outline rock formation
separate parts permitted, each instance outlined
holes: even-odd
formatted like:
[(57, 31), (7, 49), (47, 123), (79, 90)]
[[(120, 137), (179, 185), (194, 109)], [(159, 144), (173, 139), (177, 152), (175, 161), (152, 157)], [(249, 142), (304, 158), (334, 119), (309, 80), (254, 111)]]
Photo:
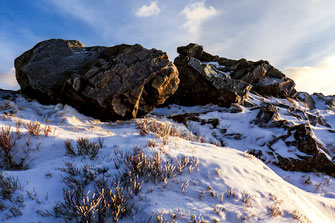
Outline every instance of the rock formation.
[[(294, 87), (296, 83), (264, 60), (254, 62), (243, 59), (234, 60), (212, 55), (204, 51), (202, 45), (190, 44), (177, 49), (179, 55), (172, 64), (169, 60), (167, 54), (155, 49), (148, 50), (139, 45), (120, 45), (112, 47), (85, 47), (78, 41), (52, 39), (38, 44), (15, 60), (16, 74), (23, 95), (46, 104), (65, 103), (77, 108), (82, 113), (105, 120), (127, 119), (143, 115), (151, 111), (160, 104), (176, 104), (189, 106), (213, 103), (220, 106), (199, 106), (199, 111), (193, 110), (189, 113), (170, 114), (166, 117), (182, 124), (199, 136), (209, 138), (215, 145), (238, 147), (258, 157), (266, 163), (274, 164), (285, 170), (307, 172), (321, 172), (335, 177), (335, 161), (334, 121), (332, 117), (335, 107), (335, 96), (326, 96), (319, 94), (297, 93)], [(17, 108), (4, 99), (2, 110), (10, 114)], [(17, 93), (0, 90), (0, 98), (13, 100)], [(319, 133), (319, 139), (314, 131)]]
[(162, 103), (172, 94), (176, 91), (179, 83), (177, 68), (170, 62), (166, 53), (155, 49), (148, 50), (139, 45), (120, 45), (112, 47), (86, 47), (78, 41), (74, 40), (51, 39), (39, 43), (30, 50), (24, 53), (15, 60), (16, 78), (21, 87), (22, 94), (45, 104), (63, 103), (71, 105), (86, 115), (106, 120), (127, 119), (146, 114)]
[(179, 71), (181, 83), (175, 95), (169, 99), (169, 103), (175, 103), (183, 105), (195, 105), (211, 103), (227, 106), (229, 106), (233, 103), (242, 103), (250, 90), (258, 93), (264, 96), (273, 96), (282, 98), (289, 97), (293, 97), (296, 93), (294, 81), (288, 78), (281, 72), (272, 66), (266, 61), (261, 60), (256, 62), (248, 61), (244, 59), (238, 60), (234, 60), (212, 55), (204, 51), (202, 46), (193, 43), (186, 46), (178, 47), (177, 51), (179, 55), (174, 62)]
[(185, 47), (179, 47), (177, 50), (180, 55), (174, 60), (174, 62), (179, 71), (180, 84), (176, 93), (168, 101), (168, 103), (173, 103), (190, 106), (193, 105), (202, 105), (210, 103), (217, 104), (221, 106), (229, 106), (233, 103), (241, 103), (246, 98), (247, 94), (251, 88), (251, 85), (243, 81), (233, 79), (227, 74), (211, 64), (203, 63), (202, 56), (203, 55), (211, 58), (212, 56), (203, 51), (203, 47), (195, 44), (191, 44)]
[[(285, 158), (276, 153), (278, 161), (274, 163), (284, 170), (306, 172), (319, 172), (327, 174), (335, 177), (335, 163), (330, 159), (329, 154), (330, 154), (326, 147), (314, 137), (310, 126), (305, 124), (301, 124), (289, 128), (288, 134), (283, 137), (277, 138), (285, 141), (287, 146), (292, 146), (296, 148), (300, 151), (307, 155), (298, 157), (297, 159), (293, 158)], [(289, 140), (289, 136), (293, 136), (294, 140)]]

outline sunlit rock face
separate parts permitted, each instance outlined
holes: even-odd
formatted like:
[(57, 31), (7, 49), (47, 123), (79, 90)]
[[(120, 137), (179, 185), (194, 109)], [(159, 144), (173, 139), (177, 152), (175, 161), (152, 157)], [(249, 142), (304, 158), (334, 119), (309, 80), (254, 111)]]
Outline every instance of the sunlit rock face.
[(154, 49), (148, 50), (139, 45), (121, 45), (110, 47), (97, 46), (93, 47), (86, 47), (78, 41), (74, 40), (51, 39), (39, 43), (31, 49), (20, 56), (15, 60), (16, 76), (18, 82), (21, 87), (22, 94), (45, 104), (65, 103), (70, 105), (87, 115), (106, 120), (127, 119), (143, 115), (151, 111), (158, 105), (163, 103), (169, 96), (175, 92), (179, 84), (178, 71), (165, 52)]
[(273, 96), (281, 98), (292, 97), (296, 94), (295, 85), (294, 81), (288, 78), (281, 72), (275, 68), (266, 61), (261, 60), (256, 62), (248, 61), (244, 59), (238, 60), (233, 60), (211, 55), (203, 50), (203, 47), (197, 44), (192, 43), (186, 46), (178, 47), (179, 56), (173, 61), (179, 70), (181, 83), (176, 93), (168, 102), (184, 105), (192, 105), (213, 103), (225, 106), (229, 106), (233, 103), (242, 103), (247, 96), (249, 91), (256, 92), (264, 96)]

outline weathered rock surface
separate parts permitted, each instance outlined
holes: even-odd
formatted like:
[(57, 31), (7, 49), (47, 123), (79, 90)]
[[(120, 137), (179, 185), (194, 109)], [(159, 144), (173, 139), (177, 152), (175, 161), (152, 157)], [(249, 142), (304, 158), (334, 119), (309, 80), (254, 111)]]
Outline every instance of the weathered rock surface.
[(212, 103), (227, 106), (233, 103), (240, 103), (244, 101), (250, 89), (264, 96), (273, 96), (282, 98), (289, 97), (293, 97), (296, 93), (294, 81), (288, 78), (281, 72), (272, 66), (266, 61), (261, 60), (256, 62), (248, 61), (244, 59), (238, 60), (233, 60), (211, 55), (203, 50), (203, 47), (197, 44), (192, 43), (186, 46), (178, 47), (177, 51), (179, 55), (174, 62), (180, 73), (180, 78), (181, 82), (176, 94), (168, 102), (184, 105), (192, 105)]
[[(329, 155), (329, 151), (313, 136), (313, 132), (309, 126), (305, 124), (300, 125), (294, 126), (289, 129), (288, 134), (285, 141), (286, 145), (296, 147), (300, 151), (308, 155), (306, 156), (299, 156), (299, 159), (289, 158), (284, 158), (279, 155), (277, 156), (278, 162), (274, 163), (284, 170), (306, 172), (319, 172), (327, 174), (335, 177), (335, 163), (330, 159)], [(294, 137), (294, 141), (289, 141), (288, 139), (291, 135)]]
[(249, 84), (240, 80), (234, 80), (226, 73), (218, 69), (210, 64), (206, 64), (201, 61), (202, 56), (212, 59), (213, 56), (203, 51), (203, 47), (195, 44), (191, 44), (185, 47), (179, 47), (177, 50), (180, 55), (176, 58), (174, 62), (179, 71), (180, 84), (176, 93), (171, 98), (168, 102), (184, 105), (202, 105), (210, 103), (217, 104), (223, 106), (229, 106), (233, 103), (241, 103), (247, 96), (247, 94), (251, 88)]
[(158, 105), (163, 103), (172, 94), (176, 91), (179, 83), (178, 70), (168, 58), (167, 54), (159, 50), (154, 49), (148, 50), (139, 45), (120, 45), (112, 47), (86, 47), (78, 41), (72, 40), (51, 39), (39, 43), (30, 50), (24, 53), (15, 60), (16, 78), (21, 87), (22, 94), (30, 98), (35, 99), (45, 104), (66, 103), (76, 108), (83, 113), (97, 118), (110, 120), (131, 118), (148, 113)]
[(310, 110), (315, 109), (315, 102), (313, 98), (312, 99), (311, 95), (306, 92), (298, 92), (297, 95), (297, 99), (304, 102)]

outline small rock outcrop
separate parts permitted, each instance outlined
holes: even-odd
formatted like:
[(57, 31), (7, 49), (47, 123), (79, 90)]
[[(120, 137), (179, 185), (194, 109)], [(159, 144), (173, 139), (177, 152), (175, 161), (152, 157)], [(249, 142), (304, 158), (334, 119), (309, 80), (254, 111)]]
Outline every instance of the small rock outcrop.
[(322, 104), (323, 104), (325, 109), (334, 110), (335, 108), (335, 95), (330, 95), (326, 96), (321, 93), (315, 93), (310, 96), (314, 98), (314, 100), (315, 100)]
[(249, 61), (244, 59), (236, 60), (227, 59), (222, 57), (212, 55), (204, 51), (202, 46), (197, 44), (191, 43), (192, 44), (176, 48), (179, 55), (174, 62), (179, 71), (181, 83), (176, 93), (168, 102), (184, 105), (195, 105), (212, 103), (226, 106), (230, 106), (233, 103), (242, 103), (250, 90), (264, 96), (273, 96), (281, 98), (292, 97), (296, 95), (295, 85), (294, 81), (287, 77), (281, 72), (266, 61), (261, 60), (256, 62)]
[(256, 117), (253, 123), (258, 125), (264, 128), (275, 127), (276, 127), (281, 120), (280, 118), (280, 114), (278, 112), (279, 108), (275, 106), (270, 104), (264, 104), (266, 103), (262, 104)]
[(105, 120), (127, 119), (143, 115), (151, 111), (158, 105), (164, 103), (167, 98), (176, 91), (179, 83), (178, 70), (168, 58), (167, 54), (159, 50), (154, 49), (148, 50), (139, 45), (120, 45), (112, 47), (86, 47), (78, 41), (74, 40), (51, 39), (39, 43), (30, 50), (24, 53), (15, 60), (16, 77), (21, 89), (22, 94), (45, 104), (65, 103), (70, 105), (87, 115)]
[[(321, 143), (313, 136), (313, 132), (310, 126), (305, 124), (301, 124), (291, 127), (288, 132), (288, 135), (284, 137), (286, 145), (296, 147), (300, 151), (306, 154), (306, 156), (299, 156), (299, 159), (289, 158), (284, 158), (279, 155), (277, 156), (278, 162), (274, 163), (284, 170), (306, 172), (319, 172), (327, 174), (331, 176), (335, 176), (334, 169), (335, 171), (335, 164), (329, 156), (329, 152), (325, 146)], [(290, 142), (289, 137), (293, 136), (294, 140)]]
[(172, 103), (189, 106), (196, 105), (202, 105), (211, 103), (220, 105), (221, 106), (229, 106), (233, 103), (242, 103), (247, 96), (248, 93), (252, 86), (244, 81), (232, 79), (229, 74), (219, 69), (215, 66), (209, 63), (204, 63), (202, 58), (205, 57), (209, 60), (213, 60), (217, 58), (203, 51), (203, 47), (196, 44), (190, 44), (187, 46), (178, 48), (177, 50), (180, 55), (174, 60), (174, 63), (177, 67), (179, 71), (180, 84), (177, 91), (168, 101), (168, 103)]
[(311, 110), (315, 109), (315, 102), (311, 95), (306, 92), (298, 92), (297, 95), (297, 99), (305, 103), (307, 107)]

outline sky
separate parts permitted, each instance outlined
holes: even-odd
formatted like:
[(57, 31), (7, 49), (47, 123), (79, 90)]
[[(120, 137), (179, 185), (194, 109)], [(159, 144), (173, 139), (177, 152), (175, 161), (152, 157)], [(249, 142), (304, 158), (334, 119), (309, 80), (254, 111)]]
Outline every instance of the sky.
[(86, 46), (102, 45), (111, 46), (123, 43), (130, 44), (138, 43), (147, 48), (156, 48), (167, 52), (172, 61), (177, 55), (176, 48), (191, 42), (202, 44), (207, 52), (224, 57), (235, 59), (245, 58), (249, 60), (267, 60), (282, 71), (296, 82), (297, 90), (311, 93), (318, 92), (328, 95), (335, 95), (335, 29), (335, 0), (240, 0), (236, 1), (226, 0), (122, 0), (0, 0), (0, 88), (7, 89), (19, 89), (15, 78), (14, 59), (31, 48), (40, 41), (53, 38), (72, 39), (78, 40)]

